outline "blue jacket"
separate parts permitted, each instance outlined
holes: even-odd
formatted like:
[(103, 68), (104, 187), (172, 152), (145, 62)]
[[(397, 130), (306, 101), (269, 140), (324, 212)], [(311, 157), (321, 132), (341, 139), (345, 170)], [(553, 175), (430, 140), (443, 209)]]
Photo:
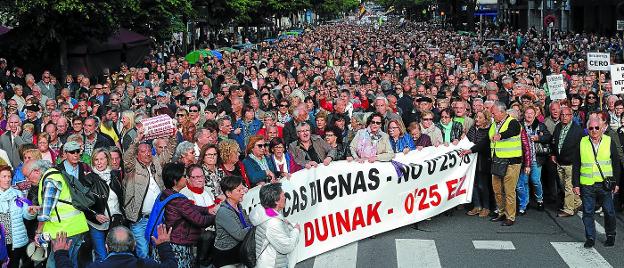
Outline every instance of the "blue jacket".
[[(266, 181), (267, 177), (266, 172), (262, 170), (259, 164), (248, 156), (242, 161), (245, 167), (245, 171), (250, 182), (252, 187), (256, 186), (260, 182)], [(275, 168), (275, 165), (271, 165), (271, 162), (269, 158), (265, 156), (268, 166), (270, 171), (277, 176)]]
[(394, 152), (397, 153), (402, 152), (406, 148), (410, 148), (408, 149), (413, 150), (417, 149), (412, 138), (410, 134), (406, 133), (400, 137), (395, 141), (391, 136), (389, 139)]
[(11, 232), (13, 241), (12, 242), (13, 249), (20, 248), (28, 244), (29, 240), (24, 222), (24, 219), (33, 220), (35, 216), (28, 213), (28, 204), (23, 203), (21, 209), (17, 204), (16, 200), (18, 197), (22, 197), (22, 193), (18, 189), (10, 188), (0, 194), (0, 212), (5, 213), (10, 211), (11, 223), (11, 230), (6, 230), (7, 232)]
[(258, 119), (254, 118), (247, 127), (244, 123), (242, 119), (237, 120), (233, 126), (233, 131), (238, 128), (242, 128), (240, 134), (234, 134), (234, 138), (242, 149), (246, 148), (246, 145), (250, 136), (256, 135), (263, 125)]

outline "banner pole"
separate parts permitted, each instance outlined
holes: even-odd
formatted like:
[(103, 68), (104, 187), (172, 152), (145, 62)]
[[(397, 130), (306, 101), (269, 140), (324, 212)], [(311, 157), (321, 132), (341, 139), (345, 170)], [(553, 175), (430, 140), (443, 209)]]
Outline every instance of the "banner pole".
[(599, 91), (600, 111), (604, 110), (603, 109), (603, 99), (602, 84), (600, 82), (601, 71), (599, 69), (598, 73), (598, 77)]

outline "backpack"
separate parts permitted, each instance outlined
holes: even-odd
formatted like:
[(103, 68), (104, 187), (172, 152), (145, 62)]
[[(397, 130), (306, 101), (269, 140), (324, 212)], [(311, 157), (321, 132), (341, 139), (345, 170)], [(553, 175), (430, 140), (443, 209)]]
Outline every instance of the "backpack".
[[(73, 206), (77, 209), (81, 211), (89, 211), (91, 206), (94, 206), (98, 193), (91, 191), (90, 187), (86, 184), (81, 181), (73, 176), (66, 173), (63, 173), (57, 170), (53, 169), (53, 171), (47, 173), (41, 181), (45, 181), (50, 175), (60, 174), (63, 178), (69, 187), (71, 199), (71, 202), (66, 200), (58, 199), (58, 202), (69, 204)], [(60, 223), (60, 217), (59, 220)]]
[[(165, 208), (168, 202), (176, 198), (182, 198), (186, 199), (186, 196), (180, 193), (176, 193), (172, 194), (163, 200), (161, 201), (162, 193), (158, 195), (155, 201), (150, 214), (148, 220), (144, 236), (145, 236), (146, 241), (149, 241), (151, 246), (155, 246), (150, 238), (153, 236), (158, 239), (158, 235), (156, 231), (158, 226), (164, 222), (164, 218)], [(175, 229), (175, 225), (171, 228)]]
[(252, 226), (243, 239), (240, 244), (239, 251), (239, 256), (242, 264), (243, 264), (247, 267), (255, 267), (257, 259), (256, 252), (256, 236), (255, 236), (257, 228), (256, 226)]

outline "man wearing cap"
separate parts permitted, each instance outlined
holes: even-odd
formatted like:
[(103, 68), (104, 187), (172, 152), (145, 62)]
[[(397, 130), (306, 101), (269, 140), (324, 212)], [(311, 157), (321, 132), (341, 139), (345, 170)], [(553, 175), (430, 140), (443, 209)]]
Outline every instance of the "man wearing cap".
[(23, 124), (25, 124), (29, 123), (34, 125), (34, 135), (38, 135), (41, 131), (42, 123), (40, 118), (38, 118), (38, 113), (40, 110), (39, 106), (35, 104), (31, 104), (26, 106), (25, 105), (26, 113), (26, 120), (24, 120)]
[[(89, 230), (84, 213), (71, 204), (71, 200), (70, 187), (67, 182), (68, 176), (73, 176), (78, 178), (80, 171), (84, 172), (84, 169), (80, 170), (80, 154), (81, 150), (80, 145), (76, 142), (72, 141), (65, 144), (63, 149), (66, 160), (57, 167), (65, 169), (63, 171), (56, 168), (51, 168), (44, 172), (39, 182), (38, 191), (38, 201), (42, 208), (41, 212), (37, 218), (40, 221), (35, 235), (38, 236), (44, 233), (49, 234), (52, 239), (56, 238), (57, 233), (62, 231), (67, 233), (68, 239), (72, 240), (72, 244), (69, 250), (69, 254), (72, 261), (73, 267), (78, 267), (78, 252), (83, 240), (83, 234)], [(48, 258), (47, 267), (55, 268), (54, 253), (52, 252)], [(37, 237), (34, 241), (38, 241)]]
[(148, 254), (148, 243), (144, 235), (150, 213), (157, 197), (164, 188), (164, 184), (162, 178), (162, 168), (164, 164), (170, 161), (177, 143), (176, 135), (177, 129), (170, 135), (168, 144), (160, 155), (152, 156), (152, 149), (150, 143), (142, 143), (143, 139), (143, 127), (139, 124), (137, 127), (137, 136), (134, 141), (124, 153), (123, 158), (125, 173), (125, 200), (128, 200), (125, 205), (126, 218), (131, 221), (130, 228), (136, 239), (136, 255), (141, 258), (146, 258)]

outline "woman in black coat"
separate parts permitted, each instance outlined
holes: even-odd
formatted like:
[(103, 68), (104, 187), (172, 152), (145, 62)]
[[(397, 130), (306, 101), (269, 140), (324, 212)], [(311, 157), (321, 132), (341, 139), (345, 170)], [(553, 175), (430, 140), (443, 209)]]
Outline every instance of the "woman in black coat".
[[(478, 154), (476, 170), (475, 174), (474, 187), (472, 198), (472, 203), (475, 207), (466, 213), (467, 215), (472, 216), (479, 215), (479, 217), (488, 217), (491, 208), (493, 207), (490, 200), (492, 194), (491, 177), (491, 154), (489, 144), (485, 148), (484, 146), (483, 151), (473, 152)], [(475, 119), (475, 123), (468, 131), (467, 136), (470, 141), (476, 144), (485, 139), (489, 139), (488, 134), (491, 122), (491, 114), (487, 111), (476, 112)]]

